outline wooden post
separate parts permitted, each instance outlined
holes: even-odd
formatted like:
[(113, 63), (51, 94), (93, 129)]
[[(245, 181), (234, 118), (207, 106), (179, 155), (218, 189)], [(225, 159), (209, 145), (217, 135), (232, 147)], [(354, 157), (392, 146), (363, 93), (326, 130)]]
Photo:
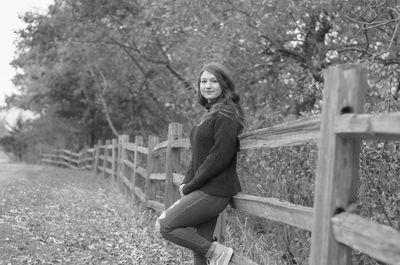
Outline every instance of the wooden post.
[(102, 173), (102, 177), (105, 178), (106, 178), (107, 174), (106, 170), (107, 168), (109, 154), (109, 150), (108, 146), (110, 145), (110, 140), (106, 140), (104, 148), (103, 162)]
[(150, 180), (150, 176), (153, 171), (154, 162), (153, 157), (153, 150), (155, 145), (159, 142), (159, 138), (157, 136), (151, 135), (150, 135), (148, 139), (148, 147), (147, 162), (146, 173), (145, 188), (145, 192), (146, 206), (147, 204), (149, 199), (154, 197), (154, 190), (152, 187), (152, 181)]
[(93, 172), (95, 175), (96, 177), (97, 175), (99, 163), (100, 149), (101, 144), (102, 146), (102, 141), (100, 140), (98, 140), (98, 142), (96, 146), (95, 147), (95, 153), (94, 157), (93, 168), (92, 167)]
[(136, 198), (135, 188), (136, 186), (136, 174), (139, 161), (138, 156), (138, 146), (142, 146), (143, 144), (143, 136), (135, 136), (135, 142), (134, 159), (133, 164), (134, 166), (132, 175), (132, 179), (130, 179), (132, 185), (133, 200), (137, 199)]
[(84, 170), (88, 170), (88, 167), (89, 169), (91, 165), (91, 161), (92, 155), (93, 153), (88, 151), (89, 147), (90, 146), (85, 146), (84, 153)]
[(225, 210), (219, 214), (214, 232), (213, 237), (217, 239), (218, 242), (223, 243), (225, 240), (226, 229), (227, 215), (227, 211)]
[(81, 170), (84, 169), (85, 165), (85, 154), (86, 150), (84, 149), (83, 149), (79, 151), (78, 161), (77, 168)]
[(89, 146), (86, 145), (84, 149), (83, 150), (83, 169), (86, 170), (87, 170), (88, 166), (88, 163), (90, 162), (88, 162), (91, 157), (90, 156), (90, 152), (88, 151), (89, 147)]
[(115, 185), (117, 172), (116, 171), (116, 166), (117, 152), (116, 147), (117, 149), (118, 140), (116, 139), (112, 139), (111, 156), (111, 170), (112, 174), (111, 175), (112, 185)]
[(324, 75), (325, 84), (323, 110), (321, 121), (321, 138), (319, 152), (315, 190), (314, 207), (314, 220), (312, 233), (311, 262), (312, 265), (338, 265), (351, 264), (351, 249), (335, 240), (332, 230), (331, 219), (335, 214), (345, 211), (350, 204), (355, 201), (357, 192), (359, 163), (360, 140), (356, 139), (346, 139), (339, 136), (334, 133), (335, 118), (344, 113), (361, 113), (363, 110), (364, 98), (364, 91), (367, 87), (366, 68), (359, 65), (338, 65), (328, 69)]
[(180, 156), (181, 150), (178, 148), (173, 148), (172, 145), (175, 140), (182, 138), (182, 132), (183, 128), (182, 124), (176, 123), (170, 123), (168, 130), (168, 143), (166, 155), (166, 162), (165, 166), (166, 178), (165, 187), (164, 202), (166, 210), (170, 206), (179, 198), (179, 194), (176, 187), (174, 189), (173, 178), (173, 173), (178, 172), (180, 165)]
[(72, 167), (72, 163), (71, 161), (72, 157), (72, 153), (68, 152), (69, 151), (65, 149), (61, 150), (63, 151), (64, 157), (66, 157), (66, 161), (68, 166), (68, 168), (72, 168), (71, 165)]
[(119, 179), (121, 192), (125, 193), (123, 192), (126, 190), (127, 190), (125, 186), (125, 182), (123, 181), (127, 176), (128, 175), (124, 161), (127, 160), (128, 160), (128, 155), (127, 151), (124, 147), (124, 143), (125, 144), (129, 142), (129, 135), (122, 135), (120, 136), (119, 145), (119, 152), (118, 150), (119, 156), (119, 160), (118, 158), (119, 163), (118, 167), (119, 175)]

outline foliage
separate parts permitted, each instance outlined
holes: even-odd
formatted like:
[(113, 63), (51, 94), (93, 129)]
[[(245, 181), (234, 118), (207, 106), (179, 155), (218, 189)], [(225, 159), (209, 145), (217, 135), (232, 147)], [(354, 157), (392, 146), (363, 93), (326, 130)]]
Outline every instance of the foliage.
[(201, 114), (197, 110), (195, 92), (196, 73), (205, 62), (216, 60), (226, 64), (235, 71), (238, 90), (242, 97), (247, 117), (253, 117), (248, 122), (248, 129), (255, 129), (273, 124), (287, 117), (319, 113), (323, 78), (322, 71), (330, 65), (338, 63), (364, 63), (369, 67), (370, 79), (369, 98), (367, 108), (371, 111), (383, 111), (382, 103), (389, 101), (396, 105), (398, 90), (398, 23), (399, 7), (397, 1), (346, 1), (330, 6), (307, 0), (271, 1), (253, 1), (251, 5), (244, 1), (192, 1), (188, 6), (185, 0), (169, 1), (140, 0), (115, 2), (100, 0), (85, 1), (77, 0), (61, 0), (55, 2), (44, 15), (27, 12), (22, 18), (27, 27), (19, 32), (18, 53), (12, 65), (22, 70), (14, 79), (15, 84), (21, 88), (22, 95), (10, 97), (8, 101), (10, 106), (16, 105), (36, 111), (43, 116), (51, 115), (89, 135), (82, 142), (91, 145), (99, 139), (109, 138), (116, 134), (128, 133), (132, 136), (143, 133), (165, 134), (168, 122), (183, 122), (189, 129)]
[(8, 132), (9, 134), (4, 136), (0, 138), (0, 144), (6, 152), (8, 152), (12, 153), (17, 157), (18, 157), (21, 162), (22, 158), (22, 157), (25, 152), (27, 148), (28, 143), (27, 145), (26, 132), (27, 130), (25, 125), (26, 125), (25, 121), (23, 119), (22, 115), (17, 116), (16, 124), (12, 127), (10, 127), (10, 131)]

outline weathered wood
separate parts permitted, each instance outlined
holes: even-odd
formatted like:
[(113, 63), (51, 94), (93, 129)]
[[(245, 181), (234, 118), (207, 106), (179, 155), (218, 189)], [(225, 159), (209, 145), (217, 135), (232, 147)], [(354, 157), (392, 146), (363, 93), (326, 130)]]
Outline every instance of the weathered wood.
[(300, 228), (310, 231), (312, 230), (313, 218), (313, 208), (294, 204), (274, 198), (268, 198), (258, 197), (250, 195), (238, 194), (232, 198), (231, 206), (235, 209), (248, 214), (264, 218), (270, 220), (284, 223)]
[(112, 184), (115, 185), (116, 183), (117, 172), (116, 171), (117, 167), (116, 162), (117, 164), (117, 154), (118, 140), (116, 139), (112, 139), (111, 146), (112, 144), (111, 153), (111, 176)]
[(147, 174), (147, 170), (142, 167), (138, 166), (136, 168), (136, 173), (140, 176), (144, 178), (146, 178)]
[(136, 192), (135, 193), (136, 184), (137, 170), (139, 161), (138, 154), (139, 156), (138, 147), (141, 145), (143, 145), (143, 136), (135, 136), (135, 144), (134, 155), (133, 168), (132, 177), (131, 181), (133, 189), (133, 200), (135, 200)]
[(107, 173), (105, 176), (110, 176), (111, 178), (113, 173), (111, 169), (106, 167), (105, 169), (104, 167), (104, 172)]
[(248, 258), (247, 257), (243, 257), (234, 252), (233, 256), (232, 257), (230, 263), (229, 261), (229, 265), (259, 265)]
[[(172, 141), (171, 146), (173, 148), (184, 148), (189, 149), (190, 147), (190, 140), (187, 138), (183, 138), (179, 139), (176, 139)], [(158, 152), (164, 150), (165, 152), (168, 146), (168, 140), (161, 142), (155, 146), (153, 152)]]
[(84, 148), (79, 152), (78, 165), (77, 163), (78, 167), (78, 168), (83, 169), (85, 168), (85, 164), (86, 148)]
[[(104, 155), (102, 171), (102, 177), (105, 178), (106, 178), (107, 174), (105, 173), (107, 173), (106, 169), (107, 169), (108, 160), (110, 155), (109, 149), (108, 148), (104, 148)], [(111, 140), (106, 140), (105, 145), (105, 147), (110, 145)]]
[[(178, 187), (182, 182), (184, 178), (184, 175), (177, 173), (173, 173), (173, 184)], [(158, 181), (166, 180), (166, 173), (153, 173), (150, 175), (150, 179), (155, 180), (160, 180)]]
[[(133, 191), (132, 192), (132, 194), (134, 189), (130, 180), (124, 176), (121, 177), (121, 178), (122, 182), (126, 185), (124, 185), (124, 189), (128, 191), (129, 192)], [(133, 195), (132, 197), (134, 197)]]
[(227, 211), (225, 210), (219, 214), (215, 228), (213, 235), (213, 237), (217, 239), (218, 242), (223, 243), (225, 240), (226, 229), (227, 215)]
[(151, 173), (149, 178), (151, 179), (149, 180), (159, 180), (159, 181), (167, 179), (166, 178), (166, 174), (164, 173)]
[[(118, 174), (120, 181), (120, 188), (122, 192), (126, 194), (130, 194), (130, 187), (130, 185), (127, 185), (125, 181), (124, 181), (128, 175), (128, 171), (126, 167), (125, 161), (128, 161), (128, 152), (124, 147), (125, 144), (129, 142), (129, 135), (124, 134), (119, 137), (119, 143), (118, 148), (119, 146), (119, 150), (118, 152), (119, 156), (118, 163), (119, 161), (118, 170)], [(129, 187), (129, 188), (127, 188), (125, 187)]]
[(376, 223), (361, 217), (350, 213), (343, 213), (336, 215), (332, 218), (333, 230), (336, 240), (368, 255), (387, 264), (400, 264), (400, 232), (391, 227), (379, 224)]
[(168, 140), (161, 142), (156, 145), (153, 150), (153, 153), (155, 153), (167, 148), (168, 146)]
[(128, 143), (123, 143), (123, 146), (122, 146), (125, 150), (129, 151), (134, 152), (136, 148), (136, 142), (134, 143), (126, 142)]
[(240, 150), (259, 148), (272, 148), (285, 146), (296, 145), (319, 141), (320, 137), (320, 119), (319, 115), (314, 117), (292, 121), (277, 125), (245, 133), (239, 136), (240, 144)]
[(124, 159), (123, 162), (123, 164), (132, 170), (134, 170), (135, 165), (134, 164), (134, 163), (126, 159)]
[(395, 113), (383, 114), (376, 115), (364, 114), (348, 114), (338, 117), (335, 121), (334, 131), (341, 136), (346, 137), (355, 137), (365, 139), (373, 139), (396, 140), (400, 140), (400, 111)]
[(167, 208), (171, 205), (180, 197), (179, 193), (173, 184), (173, 173), (179, 171), (180, 163), (180, 148), (172, 148), (173, 141), (177, 140), (182, 138), (182, 132), (183, 128), (182, 124), (176, 123), (170, 123), (168, 130), (168, 145), (166, 155), (165, 169), (166, 177), (164, 199), (165, 208)]
[(164, 204), (154, 200), (148, 200), (147, 205), (147, 207), (154, 209), (156, 212), (160, 214), (161, 213), (165, 210), (164, 205)]
[(149, 153), (148, 148), (138, 145), (140, 146), (137, 147), (137, 151), (141, 153), (142, 154), (147, 155)]
[(321, 118), (321, 137), (318, 160), (315, 197), (314, 200), (314, 219), (312, 232), (311, 255), (311, 265), (338, 265), (351, 263), (351, 249), (335, 240), (332, 229), (331, 223), (331, 219), (336, 212), (347, 208), (349, 204), (353, 203), (356, 199), (358, 179), (360, 139), (349, 139), (343, 138), (334, 133), (334, 124), (337, 116), (347, 113), (359, 113), (363, 111), (364, 99), (364, 90), (367, 86), (366, 71), (364, 67), (357, 65), (338, 65), (328, 69), (325, 73), (324, 78), (325, 81), (323, 111)]
[(146, 173), (147, 171), (145, 182), (145, 192), (146, 206), (149, 199), (153, 199), (155, 195), (155, 190), (154, 190), (150, 176), (153, 171), (154, 164), (153, 151), (154, 146), (159, 142), (159, 138), (158, 137), (154, 135), (150, 135), (148, 139), (148, 144), (147, 151), (148, 149), (147, 160), (147, 164)]
[(134, 189), (133, 188), (135, 194), (139, 200), (141, 202), (146, 205), (146, 201), (145, 194), (139, 187), (135, 186)]
[(188, 138), (183, 138), (179, 139), (176, 139), (172, 142), (171, 147), (176, 148), (183, 148), (187, 149), (191, 148), (190, 139)]

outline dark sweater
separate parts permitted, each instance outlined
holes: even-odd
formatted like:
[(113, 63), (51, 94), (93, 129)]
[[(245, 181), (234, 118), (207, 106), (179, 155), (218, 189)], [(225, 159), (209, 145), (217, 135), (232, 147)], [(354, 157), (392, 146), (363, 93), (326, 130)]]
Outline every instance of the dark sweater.
[(190, 165), (182, 184), (186, 184), (183, 188), (182, 193), (188, 194), (196, 190), (200, 190), (210, 195), (224, 197), (229, 197), (234, 195), (241, 191), (241, 188), (236, 171), (237, 153), (239, 145), (239, 141), (237, 137), (241, 127), (238, 121), (231, 112), (221, 109), (216, 115), (193, 128), (190, 134), (190, 139), (192, 151), (192, 156)]

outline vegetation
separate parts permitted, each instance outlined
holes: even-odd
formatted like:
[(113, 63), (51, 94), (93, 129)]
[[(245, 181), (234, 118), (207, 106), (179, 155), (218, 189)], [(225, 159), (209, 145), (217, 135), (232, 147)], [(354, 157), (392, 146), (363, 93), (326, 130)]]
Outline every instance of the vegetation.
[[(369, 83), (365, 111), (371, 113), (399, 111), (400, 43), (399, 39), (400, 5), (397, 0), (343, 0), (329, 6), (313, 0), (262, 1), (226, 0), (220, 1), (194, 0), (188, 5), (186, 0), (125, 0), (117, 1), (95, 0), (56, 0), (45, 15), (26, 13), (22, 18), (27, 26), (19, 32), (18, 53), (12, 65), (21, 70), (13, 81), (21, 90), (21, 95), (8, 97), (8, 105), (31, 110), (38, 114), (39, 118), (29, 123), (24, 132), (28, 153), (37, 154), (37, 150), (54, 146), (77, 151), (86, 146), (92, 146), (99, 139), (109, 139), (118, 134), (140, 135), (157, 134), (165, 138), (168, 122), (181, 122), (186, 133), (202, 113), (196, 102), (195, 90), (196, 74), (203, 64), (210, 61), (220, 61), (233, 69), (247, 119), (247, 131), (269, 126), (278, 122), (320, 114), (323, 82), (323, 70), (332, 65), (340, 63), (364, 63), (368, 68)], [(303, 146), (250, 152), (241, 155), (239, 171), (245, 192), (255, 195), (280, 198), (310, 207), (313, 203), (316, 153), (317, 145)], [(361, 167), (360, 201), (356, 208), (360, 214), (398, 229), (400, 212), (397, 204), (400, 194), (398, 142), (367, 142), (362, 144)], [(250, 255), (263, 265), (262, 255), (267, 249), (287, 264), (305, 264), (309, 250), (309, 233), (277, 224), (264, 222), (255, 218), (234, 215), (230, 222), (232, 243), (245, 241), (250, 246), (256, 238), (258, 248)], [(373, 264), (377, 262), (355, 252), (354, 258), (358, 263)]]

